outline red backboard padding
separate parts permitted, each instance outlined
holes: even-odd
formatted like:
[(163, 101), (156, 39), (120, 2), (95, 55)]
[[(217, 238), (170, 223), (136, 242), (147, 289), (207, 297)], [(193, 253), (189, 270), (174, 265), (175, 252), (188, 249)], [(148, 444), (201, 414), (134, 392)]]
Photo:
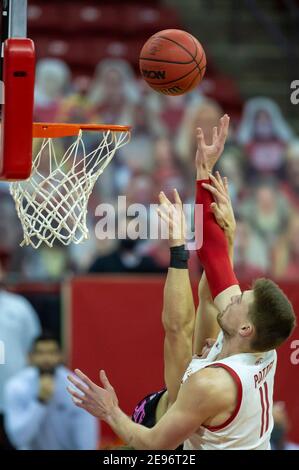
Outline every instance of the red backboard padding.
[(0, 179), (6, 179), (10, 180), (19, 179), (25, 179), (30, 176), (32, 163), (32, 134), (34, 91), (35, 61), (35, 52), (33, 42), (29, 39), (25, 39), (18, 38), (5, 40), (3, 66), (4, 96), (4, 105), (2, 105), (1, 140), (0, 157)]
[[(104, 368), (117, 392), (121, 406), (126, 413), (131, 413), (134, 406), (144, 395), (163, 387), (163, 332), (161, 324), (161, 315), (165, 277), (106, 277), (96, 276), (74, 279), (68, 285), (68, 314), (66, 333), (70, 340), (69, 358), (71, 367), (79, 367), (89, 375), (93, 380), (98, 381), (98, 370)], [(293, 351), (290, 347), (292, 341), (299, 338), (298, 327), (291, 340), (279, 349), (279, 358), (275, 390), (275, 399), (285, 401), (292, 421), (290, 436), (292, 440), (299, 443), (299, 405), (298, 394), (299, 382), (298, 365), (292, 364), (290, 358)], [(293, 302), (297, 311), (299, 311), (299, 283), (280, 284)], [(109, 429), (104, 426), (104, 441), (114, 436)], [(243, 283), (243, 288), (248, 288), (249, 283)]]

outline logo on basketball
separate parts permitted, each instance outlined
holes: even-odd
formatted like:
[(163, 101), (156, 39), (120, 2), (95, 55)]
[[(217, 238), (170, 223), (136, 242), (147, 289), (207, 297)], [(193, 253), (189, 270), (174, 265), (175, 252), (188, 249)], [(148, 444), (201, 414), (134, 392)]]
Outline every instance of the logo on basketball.
[(143, 68), (142, 73), (145, 78), (161, 80), (162, 78), (162, 80), (166, 78), (166, 71), (162, 71), (144, 70)]

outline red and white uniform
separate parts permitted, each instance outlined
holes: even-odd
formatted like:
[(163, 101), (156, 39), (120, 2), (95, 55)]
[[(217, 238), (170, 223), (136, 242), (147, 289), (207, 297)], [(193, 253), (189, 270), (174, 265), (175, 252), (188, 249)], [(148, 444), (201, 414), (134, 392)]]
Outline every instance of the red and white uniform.
[(228, 371), (236, 383), (237, 389), (237, 405), (231, 417), (220, 426), (215, 427), (201, 426), (184, 444), (184, 449), (191, 450), (270, 450), (270, 438), (273, 426), (272, 410), (274, 378), (277, 360), (277, 355), (275, 349), (262, 354), (245, 353), (237, 354), (218, 361), (216, 359), (222, 348), (223, 333), (221, 332), (217, 340), (206, 359), (193, 358), (183, 377), (183, 383), (187, 380), (189, 376), (206, 367), (222, 367)]

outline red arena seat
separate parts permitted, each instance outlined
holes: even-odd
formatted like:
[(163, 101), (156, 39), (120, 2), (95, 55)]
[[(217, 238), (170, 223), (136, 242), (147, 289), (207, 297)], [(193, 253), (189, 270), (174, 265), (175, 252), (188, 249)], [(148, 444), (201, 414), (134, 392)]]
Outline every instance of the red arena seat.
[(64, 8), (65, 7), (61, 6), (58, 11), (57, 5), (45, 4), (39, 3), (41, 4), (28, 4), (28, 27), (29, 31), (59, 31), (63, 30), (65, 21)]
[(89, 2), (83, 2), (79, 4), (71, 4), (67, 6), (65, 10), (68, 20), (65, 26), (67, 31), (93, 33), (97, 31), (99, 35), (103, 32), (110, 32), (108, 33), (118, 32), (121, 26), (122, 21), (121, 10), (117, 5), (113, 6), (107, 5), (97, 5), (89, 4)]
[(163, 29), (174, 28), (179, 28), (180, 24), (178, 18), (177, 13), (173, 8), (167, 7), (158, 7), (134, 5), (129, 5), (124, 8), (122, 18), (123, 18), (122, 25), (122, 30), (128, 34), (145, 33), (153, 33)]

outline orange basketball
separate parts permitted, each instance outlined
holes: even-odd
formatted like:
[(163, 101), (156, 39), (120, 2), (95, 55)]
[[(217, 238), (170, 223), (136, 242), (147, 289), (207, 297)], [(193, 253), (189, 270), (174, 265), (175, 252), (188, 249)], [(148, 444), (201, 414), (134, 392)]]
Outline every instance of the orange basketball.
[(206, 66), (206, 57), (203, 47), (197, 39), (187, 32), (181, 30), (171, 29), (158, 32), (151, 37), (142, 48), (139, 60), (140, 70), (143, 77), (150, 87), (159, 92), (168, 95), (180, 95), (192, 90), (200, 83), (204, 75)]

